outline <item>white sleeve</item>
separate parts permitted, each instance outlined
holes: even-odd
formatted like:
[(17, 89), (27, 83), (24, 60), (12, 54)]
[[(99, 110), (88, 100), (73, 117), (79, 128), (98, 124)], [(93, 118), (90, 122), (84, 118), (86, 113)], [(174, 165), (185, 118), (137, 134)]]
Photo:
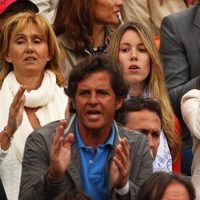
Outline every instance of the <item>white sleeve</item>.
[(194, 89), (192, 89), (183, 96), (181, 100), (181, 110), (183, 118), (190, 131), (192, 135), (199, 139), (200, 139), (200, 90)]
[(48, 19), (51, 24), (53, 23), (56, 11), (57, 3), (58, 5), (58, 0), (32, 0), (33, 3), (36, 4), (39, 9), (39, 13), (40, 13), (45, 17)]

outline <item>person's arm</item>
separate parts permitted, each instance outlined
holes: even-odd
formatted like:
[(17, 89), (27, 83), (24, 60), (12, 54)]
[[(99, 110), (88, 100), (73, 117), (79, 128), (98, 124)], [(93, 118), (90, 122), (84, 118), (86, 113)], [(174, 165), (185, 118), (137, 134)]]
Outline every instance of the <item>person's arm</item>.
[(24, 94), (25, 88), (22, 86), (21, 85), (15, 96), (14, 97), (12, 104), (10, 105), (9, 112), (9, 116), (7, 124), (4, 128), (0, 133), (0, 138), (1, 150), (5, 151), (8, 150), (9, 147), (12, 139), (14, 137), (14, 133), (15, 133), (17, 129), (20, 125), (22, 121), (24, 108), (25, 98)]
[(185, 122), (192, 134), (193, 135), (197, 138), (200, 139), (200, 102), (200, 90), (193, 89), (184, 95), (181, 101), (181, 109), (183, 117), (183, 118)]
[(73, 134), (69, 134), (64, 140), (63, 135), (66, 122), (60, 121), (56, 130), (50, 126), (47, 125), (47, 132), (50, 132), (46, 138), (43, 135), (36, 131), (30, 134), (27, 140), (25, 147), (24, 156), (22, 166), (22, 172), (20, 189), (19, 198), (21, 200), (45, 200), (43, 199), (50, 200), (55, 198), (55, 197), (66, 189), (66, 170), (69, 164), (70, 157), (71, 153), (71, 146), (74, 137)]
[(197, 86), (197, 82), (198, 78), (195, 78), (190, 80), (190, 67), (191, 67), (188, 62), (186, 55), (185, 47), (184, 47), (182, 42), (180, 39), (180, 31), (177, 27), (179, 26), (172, 16), (169, 16), (164, 18), (161, 25), (160, 38), (161, 39), (160, 44), (160, 53), (163, 64), (165, 77), (168, 89), (171, 102), (175, 113), (180, 114), (180, 102), (183, 95), (190, 90), (196, 88)]

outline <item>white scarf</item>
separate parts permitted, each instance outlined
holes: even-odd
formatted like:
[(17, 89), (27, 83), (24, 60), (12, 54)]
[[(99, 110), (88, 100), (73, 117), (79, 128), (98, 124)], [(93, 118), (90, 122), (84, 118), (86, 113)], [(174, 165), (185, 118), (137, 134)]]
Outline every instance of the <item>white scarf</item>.
[[(25, 91), (26, 100), (25, 101), (25, 106), (32, 108), (37, 107), (42, 107), (35, 113), (39, 121), (41, 126), (42, 126), (52, 121), (62, 119), (64, 118), (65, 110), (67, 105), (68, 97), (64, 93), (64, 89), (56, 84), (56, 78), (54, 73), (49, 70), (46, 70), (43, 79), (41, 86), (37, 90), (33, 90), (29, 92)], [(1, 120), (0, 121), (0, 130), (7, 124), (10, 104), (12, 103), (13, 98), (20, 86), (20, 85), (17, 81), (13, 72), (10, 72), (4, 80), (0, 93), (0, 107), (1, 111), (0, 112), (2, 116), (0, 116)], [(14, 138), (11, 145), (13, 145), (15, 151), (18, 159), (22, 162), (23, 153), (26, 140), (28, 136), (33, 130), (33, 129), (30, 123), (27, 115), (25, 110), (23, 114), (23, 119), (22, 123), (14, 134)]]

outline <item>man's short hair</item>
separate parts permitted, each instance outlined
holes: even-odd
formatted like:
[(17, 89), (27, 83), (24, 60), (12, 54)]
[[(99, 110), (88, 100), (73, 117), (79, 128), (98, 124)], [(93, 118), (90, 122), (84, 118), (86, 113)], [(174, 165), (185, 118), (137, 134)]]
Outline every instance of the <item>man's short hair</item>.
[(111, 85), (114, 92), (117, 98), (122, 97), (126, 97), (128, 93), (128, 86), (124, 81), (122, 74), (121, 68), (118, 62), (114, 60), (114, 59), (107, 55), (98, 55), (96, 56), (90, 57), (81, 62), (74, 67), (70, 73), (68, 85), (68, 89), (67, 93), (70, 98), (74, 100), (76, 94), (78, 83), (84, 79), (87, 75), (97, 72), (102, 71), (106, 71), (110, 74), (111, 78)]
[(162, 127), (162, 114), (160, 105), (158, 100), (151, 98), (150, 98), (132, 97), (131, 98), (125, 101), (124, 104), (123, 110), (120, 111), (116, 117), (115, 120), (119, 122), (123, 125), (125, 126), (127, 122), (127, 116), (129, 112), (135, 112), (140, 111), (146, 109), (150, 111), (154, 112), (158, 115), (160, 119), (161, 125)]

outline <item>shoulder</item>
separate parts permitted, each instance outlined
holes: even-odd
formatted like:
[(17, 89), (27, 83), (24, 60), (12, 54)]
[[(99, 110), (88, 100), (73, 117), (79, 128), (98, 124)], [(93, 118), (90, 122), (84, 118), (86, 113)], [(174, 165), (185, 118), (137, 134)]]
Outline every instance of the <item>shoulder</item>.
[(182, 11), (174, 13), (163, 18), (163, 23), (164, 23), (169, 20), (174, 21), (180, 24), (185, 24), (190, 23), (194, 20), (194, 16), (195, 17), (197, 12), (200, 11), (200, 4), (196, 4), (198, 5), (195, 5)]

